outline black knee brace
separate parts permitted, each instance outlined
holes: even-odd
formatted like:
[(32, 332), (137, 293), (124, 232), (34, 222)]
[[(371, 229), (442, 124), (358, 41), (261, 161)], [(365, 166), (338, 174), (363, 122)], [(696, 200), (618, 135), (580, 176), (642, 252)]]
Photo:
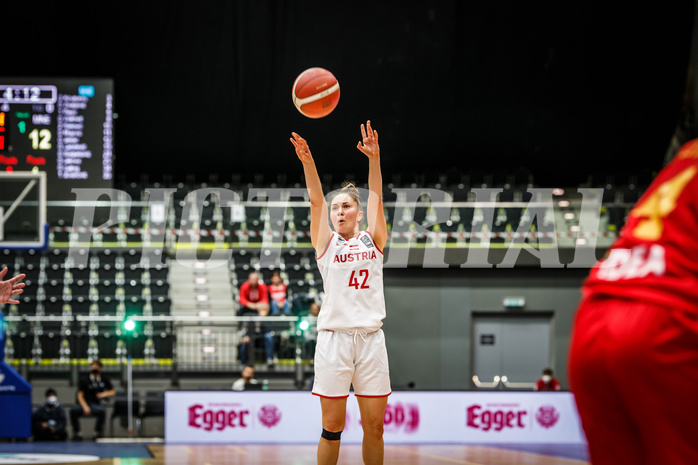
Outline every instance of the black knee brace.
[(332, 432), (328, 431), (323, 428), (322, 434), (321, 437), (327, 440), (332, 441), (336, 441), (340, 440), (342, 431), (338, 432)]

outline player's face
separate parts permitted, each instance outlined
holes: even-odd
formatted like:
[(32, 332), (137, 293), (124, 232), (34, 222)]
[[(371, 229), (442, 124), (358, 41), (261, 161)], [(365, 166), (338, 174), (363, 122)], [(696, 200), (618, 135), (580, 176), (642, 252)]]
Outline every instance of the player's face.
[(348, 236), (353, 235), (356, 230), (358, 222), (361, 218), (361, 213), (355, 200), (349, 194), (338, 194), (332, 201), (330, 208), (330, 218), (336, 232), (342, 236)]

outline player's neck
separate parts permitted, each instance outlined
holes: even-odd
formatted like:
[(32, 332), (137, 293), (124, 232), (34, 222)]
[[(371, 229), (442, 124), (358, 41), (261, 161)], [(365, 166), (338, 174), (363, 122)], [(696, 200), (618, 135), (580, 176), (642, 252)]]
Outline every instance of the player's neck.
[(356, 230), (350, 234), (344, 234), (338, 233), (339, 236), (346, 240), (349, 240), (354, 238), (358, 238), (359, 234), (360, 236), (360, 232), (358, 229)]

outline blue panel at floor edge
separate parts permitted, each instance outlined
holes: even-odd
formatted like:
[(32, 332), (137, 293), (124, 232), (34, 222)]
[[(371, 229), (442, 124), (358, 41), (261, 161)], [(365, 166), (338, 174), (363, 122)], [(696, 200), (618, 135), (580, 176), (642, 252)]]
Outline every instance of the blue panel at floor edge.
[(0, 453), (26, 453), (59, 454), (92, 455), (102, 458), (154, 458), (147, 448), (147, 444), (111, 443), (98, 443), (87, 440), (80, 442), (64, 441), (44, 442), (6, 443), (0, 443)]
[(0, 361), (0, 412), (2, 412), (3, 418), (10, 421), (0, 421), (0, 438), (27, 438), (31, 436), (31, 416), (32, 412), (31, 385), (18, 374), (13, 368), (3, 361)]

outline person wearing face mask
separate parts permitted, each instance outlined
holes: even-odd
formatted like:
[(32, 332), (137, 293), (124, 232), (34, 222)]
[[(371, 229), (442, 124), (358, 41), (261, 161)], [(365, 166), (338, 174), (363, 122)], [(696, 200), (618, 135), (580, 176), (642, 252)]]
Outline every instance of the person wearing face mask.
[(45, 401), (32, 413), (32, 434), (35, 441), (64, 441), (67, 437), (67, 430), (66, 432), (67, 418), (66, 413), (63, 407), (58, 401), (57, 394), (53, 388), (48, 388), (45, 394)]
[(560, 382), (553, 376), (553, 370), (550, 368), (545, 368), (542, 372), (542, 376), (536, 383), (534, 390), (539, 391), (559, 391), (561, 388)]
[(106, 410), (104, 404), (107, 398), (115, 395), (115, 390), (109, 378), (102, 373), (103, 369), (103, 365), (100, 360), (94, 359), (90, 366), (90, 373), (82, 378), (79, 383), (76, 398), (76, 403), (71, 407), (70, 412), (71, 425), (73, 430), (73, 440), (82, 440), (80, 428), (79, 417), (84, 416), (96, 416), (95, 432), (94, 439), (103, 437), (104, 426), (106, 415)]

